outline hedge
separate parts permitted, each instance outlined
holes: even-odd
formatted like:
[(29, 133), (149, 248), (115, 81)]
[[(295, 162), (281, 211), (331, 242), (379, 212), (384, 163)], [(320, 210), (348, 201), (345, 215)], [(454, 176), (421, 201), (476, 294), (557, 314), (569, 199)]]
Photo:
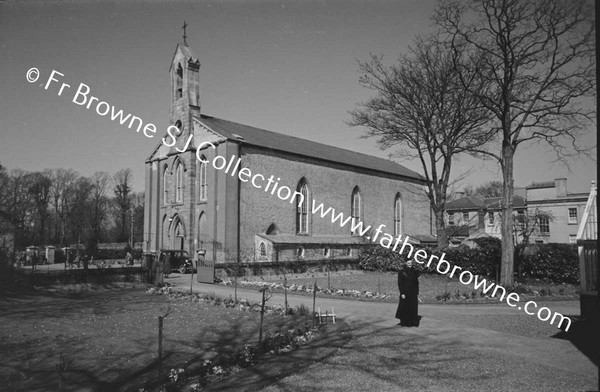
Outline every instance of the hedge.
[[(529, 247), (526, 253), (520, 245), (515, 250), (515, 273), (522, 278), (542, 279), (560, 283), (579, 283), (579, 265), (577, 247), (572, 244), (540, 244)], [(427, 248), (415, 246), (415, 250), (424, 249), (430, 258), (432, 254), (438, 257), (445, 253), (444, 259), (450, 263), (478, 275), (495, 279), (500, 270), (501, 260), (501, 240), (494, 238), (481, 238), (473, 240), (479, 247), (471, 248), (464, 246), (449, 248)], [(376, 271), (398, 271), (403, 262), (407, 261), (407, 249), (402, 255), (389, 249), (374, 244), (363, 249), (359, 254), (359, 267), (365, 270)], [(423, 272), (436, 272), (435, 267), (438, 263), (434, 260), (428, 269), (425, 264), (414, 264)]]

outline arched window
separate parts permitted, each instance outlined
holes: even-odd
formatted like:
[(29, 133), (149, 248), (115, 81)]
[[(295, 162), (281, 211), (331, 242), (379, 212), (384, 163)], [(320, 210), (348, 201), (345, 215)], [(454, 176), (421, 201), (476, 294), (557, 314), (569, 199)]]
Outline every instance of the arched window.
[(323, 254), (325, 258), (329, 258), (331, 254), (330, 248), (329, 247), (325, 247), (323, 251)]
[(297, 234), (309, 234), (309, 210), (310, 192), (306, 180), (302, 179), (299, 183), (297, 188), (297, 192), (301, 194), (296, 197), (297, 213), (296, 225), (297, 227)]
[(267, 256), (267, 252), (265, 243), (263, 242), (260, 243), (259, 252), (261, 253), (259, 253), (261, 257), (265, 257)]
[(169, 201), (168, 196), (168, 190), (169, 184), (168, 180), (169, 180), (168, 168), (165, 164), (164, 168), (163, 177), (163, 205), (167, 205)]
[(208, 200), (207, 199), (207, 162), (206, 158), (203, 154), (200, 159), (201, 160), (199, 170), (199, 200), (204, 201)]
[(305, 256), (305, 249), (303, 247), (299, 247), (297, 250), (297, 256), (299, 259), (303, 259)]
[(396, 237), (402, 234), (402, 202), (400, 193), (398, 193), (395, 198), (394, 207), (394, 234)]
[(182, 90), (183, 82), (183, 70), (181, 64), (178, 64), (176, 74), (176, 91), (175, 98), (177, 99), (182, 98), (183, 94)]
[(178, 136), (182, 134), (183, 130), (183, 126), (181, 120), (177, 120), (175, 124), (175, 126), (178, 130), (176, 136)]
[(176, 189), (175, 196), (176, 194), (175, 200), (178, 204), (179, 203), (183, 202), (183, 165), (179, 162), (176, 169)]
[[(352, 193), (351, 202), (351, 216), (355, 224), (362, 220), (362, 200), (359, 188), (355, 187)], [(358, 234), (354, 231), (352, 231), (352, 234)]]

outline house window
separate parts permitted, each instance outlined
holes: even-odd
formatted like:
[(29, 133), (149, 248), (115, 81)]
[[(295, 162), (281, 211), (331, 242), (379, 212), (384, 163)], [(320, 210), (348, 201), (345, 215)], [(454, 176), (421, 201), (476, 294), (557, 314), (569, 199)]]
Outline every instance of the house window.
[(568, 223), (571, 224), (576, 224), (578, 223), (578, 219), (577, 208), (569, 208), (568, 211)]
[[(360, 221), (362, 221), (361, 210), (361, 196), (360, 191), (358, 187), (355, 187), (352, 193), (351, 202), (351, 217), (353, 218), (353, 222), (356, 223)], [(357, 231), (352, 231), (353, 235), (357, 234)]]
[(402, 229), (401, 225), (402, 209), (402, 203), (400, 194), (398, 193), (396, 196), (394, 206), (394, 235), (396, 236), (401, 235)]
[(576, 234), (570, 234), (569, 237), (569, 242), (570, 244), (574, 244), (577, 243), (577, 238)]
[(296, 222), (297, 230), (297, 234), (309, 234), (309, 214), (308, 214), (310, 194), (308, 186), (304, 179), (300, 181), (297, 192), (301, 193), (297, 197), (297, 217)]
[(176, 194), (175, 192), (176, 197), (175, 198), (177, 203), (181, 203), (183, 200), (183, 166), (180, 162), (177, 166), (176, 173)]
[(200, 159), (201, 161), (199, 169), (199, 200), (204, 201), (208, 200), (207, 199), (207, 162), (206, 158), (203, 154)]
[(539, 221), (540, 233), (545, 234), (549, 234), (550, 232), (549, 226), (549, 222), (548, 218), (543, 218), (543, 217), (539, 219)]
[(168, 167), (166, 166), (164, 167), (163, 178), (163, 205), (167, 205), (168, 203), (168, 178), (169, 180), (168, 173)]
[(448, 213), (448, 224), (449, 226), (453, 226), (455, 224), (454, 221), (454, 213)]
[(468, 223), (469, 221), (469, 214), (468, 212), (464, 212), (463, 211), (462, 216), (463, 223)]
[(489, 222), (490, 225), (493, 225), (494, 223), (494, 212), (490, 211), (488, 214)]
[(267, 252), (265, 243), (263, 242), (261, 242), (259, 248), (259, 253), (261, 257), (265, 257), (267, 256)]

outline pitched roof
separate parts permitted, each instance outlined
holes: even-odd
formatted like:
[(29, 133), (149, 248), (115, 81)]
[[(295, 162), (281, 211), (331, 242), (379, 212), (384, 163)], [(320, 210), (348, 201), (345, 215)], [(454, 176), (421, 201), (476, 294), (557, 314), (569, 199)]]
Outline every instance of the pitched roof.
[(530, 185), (526, 186), (526, 189), (530, 189), (549, 188), (554, 188), (555, 186), (555, 182), (553, 181), (545, 181), (543, 182), (532, 182)]
[[(484, 201), (486, 208), (491, 209), (500, 209), (501, 205), (502, 197), (495, 197), (491, 198), (485, 198)], [(525, 198), (522, 197), (518, 195), (514, 195), (513, 198), (513, 207), (523, 207), (526, 205)]]
[(274, 150), (286, 152), (309, 157), (377, 171), (424, 182), (424, 177), (417, 173), (393, 161), (372, 156), (296, 137), (265, 130), (205, 115), (201, 115), (195, 119), (217, 133), (230, 140)]
[[(468, 196), (447, 202), (446, 207), (446, 211), (477, 209), (499, 209), (501, 204), (502, 199), (501, 197), (481, 198), (473, 196)], [(514, 195), (513, 200), (513, 207), (524, 207), (526, 204), (526, 199), (518, 195)]]
[(467, 196), (454, 200), (450, 201), (446, 203), (446, 210), (458, 210), (475, 209), (479, 209), (485, 207), (484, 201), (479, 198), (472, 196)]

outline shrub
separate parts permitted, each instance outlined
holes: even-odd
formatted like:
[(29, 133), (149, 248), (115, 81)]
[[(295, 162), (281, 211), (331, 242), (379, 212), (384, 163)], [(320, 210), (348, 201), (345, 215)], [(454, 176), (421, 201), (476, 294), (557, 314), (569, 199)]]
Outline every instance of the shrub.
[(537, 245), (537, 252), (528, 252), (521, 256), (519, 269), (523, 277), (547, 280), (555, 282), (579, 284), (579, 260), (578, 256), (577, 245), (573, 244), (562, 244), (552, 243)]

